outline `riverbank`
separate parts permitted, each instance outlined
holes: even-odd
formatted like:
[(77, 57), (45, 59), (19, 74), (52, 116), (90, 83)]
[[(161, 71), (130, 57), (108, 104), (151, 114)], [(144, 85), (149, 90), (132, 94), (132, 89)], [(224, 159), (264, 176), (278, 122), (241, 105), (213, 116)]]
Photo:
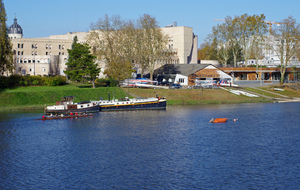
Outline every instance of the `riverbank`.
[(91, 85), (75, 84), (67, 84), (67, 85), (55, 87), (40, 86), (20, 87), (12, 89), (5, 89), (0, 92), (0, 111), (10, 111), (43, 110), (46, 105), (53, 105), (64, 96), (76, 96), (75, 101), (77, 102), (87, 100), (99, 100), (102, 96), (103, 100), (108, 98), (109, 91), (112, 99), (113, 95), (113, 91), (116, 99), (122, 98), (129, 95), (129, 97), (146, 97), (165, 96), (167, 99), (167, 105), (190, 105), (213, 104), (227, 104), (250, 103), (267, 103), (274, 102), (283, 97), (287, 99), (295, 97), (300, 99), (300, 92), (284, 87), (285, 91), (273, 92), (272, 87), (256, 88), (240, 88), (243, 90), (260, 95), (256, 98), (233, 94), (226, 90), (218, 89), (147, 89), (133, 88), (105, 87), (91, 88)]
[(93, 89), (90, 85), (67, 84), (67, 85), (55, 87), (41, 86), (19, 87), (12, 89), (5, 89), (0, 92), (0, 111), (7, 111), (30, 110), (43, 110), (46, 105), (54, 105), (58, 101), (60, 101), (62, 96), (75, 96), (75, 101), (78, 102), (86, 100), (99, 100), (102, 96), (103, 100), (108, 98), (108, 93), (111, 92), (111, 97), (113, 97), (112, 91), (114, 93), (116, 98), (122, 98), (126, 95), (122, 89), (117, 87), (102, 87)]

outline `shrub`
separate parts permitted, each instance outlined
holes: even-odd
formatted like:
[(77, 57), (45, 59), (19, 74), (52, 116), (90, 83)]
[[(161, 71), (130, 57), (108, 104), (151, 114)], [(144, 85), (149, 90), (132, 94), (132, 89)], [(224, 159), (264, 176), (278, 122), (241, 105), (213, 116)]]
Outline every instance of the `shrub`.
[(57, 76), (53, 77), (49, 77), (45, 78), (45, 85), (50, 86), (55, 86), (64, 85), (66, 82), (66, 78), (63, 76)]
[(110, 78), (109, 81), (109, 87), (114, 87), (118, 86), (118, 82), (119, 83), (117, 80)]
[(107, 81), (108, 83), (107, 79), (104, 78), (98, 79), (98, 77), (95, 81), (95, 86), (98, 87), (106, 87), (107, 85)]

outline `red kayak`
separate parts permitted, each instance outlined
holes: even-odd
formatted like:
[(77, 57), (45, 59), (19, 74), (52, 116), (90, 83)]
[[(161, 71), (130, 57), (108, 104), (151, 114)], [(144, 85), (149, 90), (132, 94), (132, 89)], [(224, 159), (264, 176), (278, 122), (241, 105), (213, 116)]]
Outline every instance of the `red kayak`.
[(219, 118), (213, 119), (213, 118), (209, 121), (212, 123), (222, 123), (227, 122), (228, 119), (226, 118)]
[(82, 117), (95, 116), (95, 114), (89, 114), (85, 115), (75, 115), (61, 116), (51, 116), (53, 117), (49, 116), (46, 116), (40, 119), (34, 119), (37, 120), (48, 120), (63, 119), (75, 118)]

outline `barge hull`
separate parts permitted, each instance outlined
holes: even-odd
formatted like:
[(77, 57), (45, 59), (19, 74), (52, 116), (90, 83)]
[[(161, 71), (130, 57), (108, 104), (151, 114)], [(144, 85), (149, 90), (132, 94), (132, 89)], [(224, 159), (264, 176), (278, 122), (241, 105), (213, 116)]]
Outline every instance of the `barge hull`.
[(143, 110), (162, 110), (166, 109), (166, 101), (157, 103), (144, 103), (138, 104), (120, 105), (111, 105), (101, 106), (100, 108), (100, 112), (117, 111), (126, 111)]

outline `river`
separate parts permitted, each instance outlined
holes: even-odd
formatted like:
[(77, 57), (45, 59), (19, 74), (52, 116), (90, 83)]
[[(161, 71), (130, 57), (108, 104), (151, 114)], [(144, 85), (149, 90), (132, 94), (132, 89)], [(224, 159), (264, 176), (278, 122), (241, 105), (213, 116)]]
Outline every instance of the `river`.
[[(0, 189), (299, 189), (300, 182), (300, 103), (289, 103), (277, 104), (264, 104), (203, 105), (195, 106), (168, 106), (167, 110), (149, 111), (109, 112), (98, 113), (93, 117), (73, 119), (39, 121), (33, 120), (41, 117), (43, 113), (0, 113)], [(216, 124), (208, 123), (212, 117), (225, 117), (229, 118), (228, 122)]]

